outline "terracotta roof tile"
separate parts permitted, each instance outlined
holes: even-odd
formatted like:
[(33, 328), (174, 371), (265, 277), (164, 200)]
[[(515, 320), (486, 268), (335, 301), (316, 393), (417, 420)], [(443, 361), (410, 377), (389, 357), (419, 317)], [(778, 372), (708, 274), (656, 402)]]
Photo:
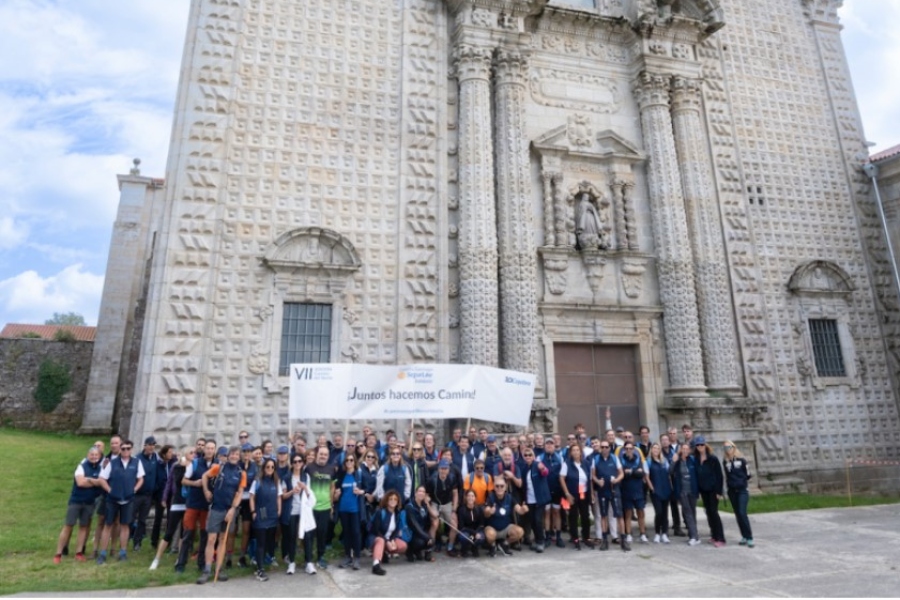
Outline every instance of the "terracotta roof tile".
[(900, 154), (900, 144), (899, 144), (870, 156), (869, 161), (874, 163)]
[(19, 324), (7, 324), (0, 333), (0, 338), (22, 338), (25, 334), (30, 332), (38, 334), (44, 339), (49, 340), (53, 340), (57, 331), (61, 329), (70, 331), (75, 337), (76, 341), (95, 341), (96, 327), (86, 326)]

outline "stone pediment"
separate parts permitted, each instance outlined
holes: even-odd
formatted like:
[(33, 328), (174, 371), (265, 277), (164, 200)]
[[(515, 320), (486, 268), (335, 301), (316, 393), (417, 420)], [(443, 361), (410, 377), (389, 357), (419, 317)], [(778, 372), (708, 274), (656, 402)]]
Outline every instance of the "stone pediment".
[(316, 227), (305, 227), (289, 231), (281, 235), (268, 247), (262, 260), (265, 265), (275, 271), (315, 270), (335, 274), (341, 273), (348, 274), (359, 269), (362, 263), (357, 252), (351, 243), (343, 236), (332, 230)]
[(829, 261), (817, 260), (802, 264), (796, 269), (790, 278), (788, 284), (789, 290), (796, 294), (820, 294), (830, 295), (839, 294), (843, 295), (851, 293), (855, 288), (849, 275), (838, 265)]
[(535, 139), (532, 144), (535, 149), (542, 154), (565, 154), (578, 155), (600, 159), (608, 158), (624, 160), (628, 162), (639, 162), (644, 160), (645, 156), (635, 145), (611, 130), (605, 130), (595, 134), (592, 129), (589, 119), (575, 115), (570, 118), (568, 123), (553, 129)]

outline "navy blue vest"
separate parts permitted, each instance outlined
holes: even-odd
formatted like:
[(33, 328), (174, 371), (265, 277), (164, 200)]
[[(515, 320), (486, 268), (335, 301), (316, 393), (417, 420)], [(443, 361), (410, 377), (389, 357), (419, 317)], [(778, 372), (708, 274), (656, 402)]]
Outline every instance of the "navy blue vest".
[[(278, 511), (277, 498), (279, 494), (279, 490), (273, 478), (265, 477), (257, 481), (257, 485), (254, 500), (256, 516), (252, 526), (256, 529), (267, 529), (274, 528), (278, 522)], [(290, 515), (290, 510), (285, 511)]]
[[(579, 498), (579, 473), (574, 461), (570, 458), (566, 458), (567, 472), (565, 479), (568, 492), (575, 498)], [(590, 464), (587, 459), (582, 459), (580, 464), (585, 474), (588, 478), (588, 484), (590, 481)], [(588, 485), (585, 496), (589, 499), (589, 494), (590, 486)]]
[(643, 496), (643, 474), (638, 474), (634, 472), (638, 469), (643, 469), (643, 463), (636, 449), (633, 453), (633, 458), (629, 460), (624, 450), (619, 454), (619, 459), (623, 469), (632, 469), (632, 474), (626, 474), (622, 482), (622, 489), (623, 497), (628, 498), (639, 498)]
[(138, 494), (145, 495), (152, 495), (156, 490), (157, 481), (160, 476), (157, 470), (165, 468), (157, 454), (155, 452), (151, 454), (149, 458), (142, 452), (137, 457), (141, 462), (143, 466), (145, 474), (144, 478), (144, 482)]
[(649, 463), (649, 472), (648, 474), (650, 481), (654, 488), (654, 495), (663, 500), (668, 500), (672, 494), (672, 485), (669, 476), (669, 462), (658, 463), (652, 459), (648, 461)]
[(598, 452), (591, 456), (596, 476), (598, 479), (602, 479), (606, 482), (602, 488), (598, 487), (594, 483), (594, 489), (604, 497), (611, 497), (613, 486), (611, 480), (618, 476), (618, 467), (615, 455), (611, 454), (604, 460), (602, 453)]
[(120, 458), (116, 457), (111, 460), (110, 465), (111, 470), (108, 481), (110, 488), (109, 499), (115, 502), (131, 500), (134, 496), (134, 489), (136, 485), (138, 476), (138, 468), (139, 460), (132, 458), (126, 467)]
[(494, 506), (496, 510), (488, 520), (487, 524), (496, 530), (501, 531), (511, 524), (512, 520), (513, 507), (513, 503), (511, 496), (507, 491), (502, 500), (497, 498), (495, 494), (491, 493), (486, 504)]
[[(73, 477), (73, 484), (68, 504), (92, 504), (103, 489), (95, 486), (85, 488), (79, 487)], [(85, 458), (81, 464), (85, 477), (91, 479), (96, 479), (99, 475), (101, 468), (100, 462), (96, 463), (91, 463)]]
[(559, 481), (559, 477), (562, 464), (560, 457), (556, 452), (549, 454), (545, 452), (535, 458), (541, 462), (547, 467), (550, 472), (548, 476), (548, 484), (551, 494), (561, 493), (561, 486)]
[(243, 470), (238, 464), (224, 463), (220, 468), (219, 472), (215, 479), (213, 487), (213, 491), (212, 510), (225, 511), (232, 507), (234, 503), (234, 498), (239, 489), (243, 474)]
[(388, 463), (384, 465), (383, 491), (386, 492), (390, 490), (394, 490), (398, 492), (404, 504), (410, 499), (404, 496), (406, 473), (406, 466), (402, 464), (396, 467)]
[[(523, 472), (523, 490), (522, 495), (523, 499), (527, 499), (527, 489), (529, 486), (529, 480), (533, 483), (535, 499), (537, 505), (545, 505), (551, 503), (550, 489), (548, 483), (548, 478), (541, 475), (538, 466), (538, 462), (536, 459), (529, 468), (526, 463)], [(558, 472), (557, 474), (557, 486), (558, 484)], [(529, 473), (531, 473), (531, 477), (529, 478)]]
[[(201, 510), (209, 510), (209, 504), (206, 499), (202, 487), (188, 487), (188, 496), (186, 500), (186, 508)], [(195, 458), (192, 465), (193, 470), (192, 475), (188, 480), (195, 481), (199, 481), (205, 472), (212, 466), (207, 463), (204, 458)]]

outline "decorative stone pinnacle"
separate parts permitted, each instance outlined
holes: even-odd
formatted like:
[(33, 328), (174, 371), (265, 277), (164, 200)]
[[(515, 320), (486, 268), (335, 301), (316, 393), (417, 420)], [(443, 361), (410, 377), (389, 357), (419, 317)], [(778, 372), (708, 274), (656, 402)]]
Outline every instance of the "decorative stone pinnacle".
[(140, 170), (139, 165), (140, 167), (141, 162), (140, 158), (134, 158), (132, 162), (133, 162), (133, 166), (130, 171), (130, 174), (136, 176), (140, 175)]

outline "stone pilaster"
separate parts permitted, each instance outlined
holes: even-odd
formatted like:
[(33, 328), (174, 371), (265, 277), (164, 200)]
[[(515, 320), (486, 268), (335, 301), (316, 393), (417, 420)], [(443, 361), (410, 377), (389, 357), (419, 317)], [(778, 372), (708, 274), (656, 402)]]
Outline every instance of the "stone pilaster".
[(640, 109), (644, 143), (649, 158), (647, 166), (651, 213), (658, 258), (657, 265), (660, 295), (664, 311), (665, 341), (669, 379), (668, 394), (672, 396), (691, 396), (705, 393), (699, 324), (692, 258), (669, 104), (670, 77), (643, 72), (636, 83), (635, 92)]
[(715, 196), (715, 186), (701, 118), (701, 82), (675, 76), (672, 88), (672, 117), (678, 161), (680, 168), (693, 258), (702, 347), (707, 386), (712, 390), (729, 393), (740, 393), (741, 389), (738, 368), (737, 343), (724, 247)]
[(498, 261), (496, 219), (490, 83), (492, 52), (490, 48), (461, 44), (458, 48), (456, 69), (459, 86), (459, 147), (458, 154), (460, 231), (459, 236), (460, 302), (460, 363), (499, 366), (498, 289)]
[(517, 50), (500, 49), (497, 54), (495, 65), (495, 147), (497, 166), (497, 224), (499, 243), (501, 334), (502, 367), (538, 375), (538, 312), (536, 287), (537, 272), (534, 218), (531, 204), (532, 190), (527, 137), (525, 133), (525, 87), (527, 79), (527, 55)]

